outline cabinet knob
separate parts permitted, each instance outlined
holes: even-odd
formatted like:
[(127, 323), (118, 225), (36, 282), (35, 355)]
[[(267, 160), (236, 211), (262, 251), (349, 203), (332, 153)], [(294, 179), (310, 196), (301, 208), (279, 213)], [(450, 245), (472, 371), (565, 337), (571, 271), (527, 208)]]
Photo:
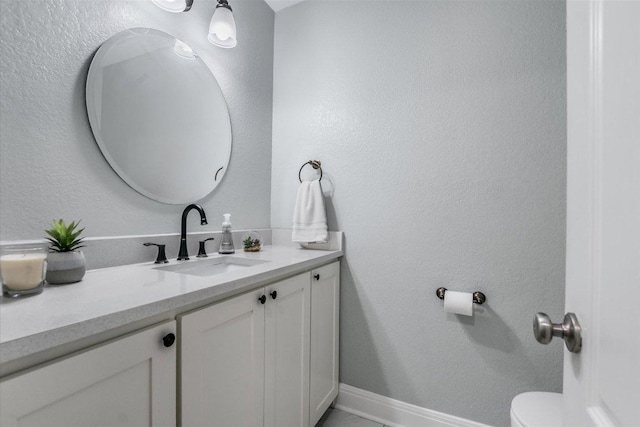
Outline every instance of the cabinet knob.
[(170, 333), (163, 337), (163, 345), (166, 347), (171, 347), (174, 343), (176, 338), (175, 335), (176, 334)]
[(265, 304), (266, 300), (266, 297), (267, 296), (263, 295), (262, 296), (258, 298), (258, 299), (261, 304)]
[(321, 279), (320, 278), (320, 274), (315, 274), (313, 277), (317, 280)]
[(277, 290), (276, 292), (275, 290), (270, 293), (270, 294), (273, 300), (274, 298), (274, 301), (277, 297)]

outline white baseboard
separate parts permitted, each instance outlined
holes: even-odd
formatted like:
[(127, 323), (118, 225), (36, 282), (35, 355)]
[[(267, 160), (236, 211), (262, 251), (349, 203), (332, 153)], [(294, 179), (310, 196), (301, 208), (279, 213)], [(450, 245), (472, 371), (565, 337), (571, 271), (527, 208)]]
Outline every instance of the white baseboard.
[(424, 408), (393, 399), (341, 383), (339, 387), (339, 393), (335, 404), (336, 408), (385, 425), (395, 427), (490, 427), (484, 424)]

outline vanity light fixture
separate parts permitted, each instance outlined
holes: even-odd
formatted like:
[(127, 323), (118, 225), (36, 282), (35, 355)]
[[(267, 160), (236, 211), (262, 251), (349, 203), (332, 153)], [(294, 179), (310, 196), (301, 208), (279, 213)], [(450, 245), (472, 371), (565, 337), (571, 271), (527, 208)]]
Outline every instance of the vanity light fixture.
[(231, 8), (226, 0), (219, 0), (210, 23), (208, 38), (209, 42), (219, 47), (226, 48), (232, 48), (237, 45), (236, 38), (236, 27), (235, 22)]
[(185, 12), (189, 11), (191, 8), (194, 0), (152, 0), (153, 3), (162, 9), (167, 11), (176, 13)]
[[(227, 0), (218, 0), (217, 4), (210, 23), (208, 37), (209, 42), (216, 46), (224, 48), (232, 48), (236, 46), (236, 26), (231, 7), (229, 5)], [(164, 10), (177, 13), (182, 12), (186, 12), (190, 10), (194, 0), (152, 0), (153, 3)]]

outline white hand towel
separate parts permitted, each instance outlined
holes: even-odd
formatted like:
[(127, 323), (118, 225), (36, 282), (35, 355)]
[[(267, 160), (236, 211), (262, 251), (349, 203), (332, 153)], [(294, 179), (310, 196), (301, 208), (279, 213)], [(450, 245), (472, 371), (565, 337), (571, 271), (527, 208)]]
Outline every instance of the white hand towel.
[(324, 243), (328, 241), (328, 231), (325, 206), (321, 185), (319, 180), (304, 181), (300, 184), (297, 195), (294, 211), (292, 238), (293, 242), (320, 242)]

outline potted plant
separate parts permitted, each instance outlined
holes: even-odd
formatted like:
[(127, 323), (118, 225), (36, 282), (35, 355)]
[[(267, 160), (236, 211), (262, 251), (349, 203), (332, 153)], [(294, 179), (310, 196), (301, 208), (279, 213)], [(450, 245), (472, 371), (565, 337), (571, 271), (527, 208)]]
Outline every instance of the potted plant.
[(244, 250), (244, 251), (249, 252), (257, 252), (261, 250), (261, 243), (259, 239), (255, 238), (255, 239), (250, 236), (248, 236), (243, 240)]
[(46, 281), (50, 284), (64, 284), (78, 282), (83, 278), (86, 270), (86, 264), (84, 254), (79, 249), (84, 247), (83, 240), (80, 236), (84, 229), (77, 229), (80, 222), (73, 221), (67, 226), (62, 219), (54, 220), (50, 229), (44, 230), (50, 237), (46, 238), (51, 244), (47, 258), (47, 266)]

